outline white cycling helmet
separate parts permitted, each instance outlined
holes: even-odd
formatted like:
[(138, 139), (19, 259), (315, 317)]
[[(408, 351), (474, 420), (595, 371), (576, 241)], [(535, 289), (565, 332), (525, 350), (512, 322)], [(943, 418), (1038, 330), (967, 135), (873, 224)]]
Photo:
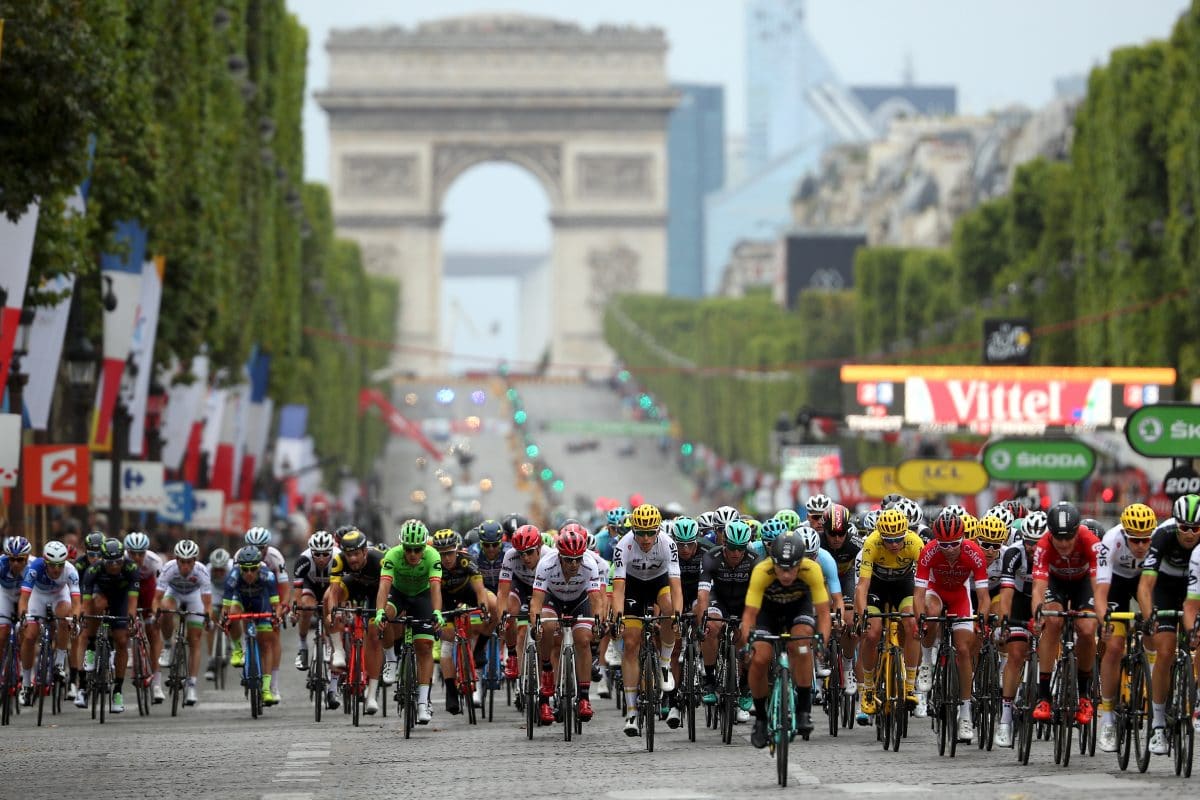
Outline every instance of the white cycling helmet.
[(210, 570), (215, 569), (228, 569), (230, 561), (230, 554), (223, 548), (217, 548), (210, 553), (208, 564)]
[(272, 538), (271, 533), (268, 529), (259, 526), (255, 526), (246, 531), (244, 538), (244, 544), (262, 548), (269, 546)]
[(144, 552), (148, 550), (150, 546), (150, 542), (149, 537), (144, 533), (137, 530), (126, 535), (124, 542), (125, 549), (130, 552)]
[(820, 537), (816, 530), (807, 525), (802, 525), (795, 530), (796, 536), (800, 539), (803, 544), (805, 557), (815, 559), (820, 549)]
[(185, 539), (176, 543), (173, 552), (176, 559), (196, 559), (199, 555), (199, 548), (195, 541)]
[(308, 542), (309, 549), (314, 553), (331, 553), (335, 545), (333, 536), (326, 531), (318, 531), (311, 536)]
[(1006, 507), (1002, 505), (996, 505), (989, 509), (984, 515), (984, 517), (995, 517), (1001, 519), (1008, 528), (1012, 526), (1014, 519), (1013, 513)]
[(45, 547), (43, 553), (45, 561), (54, 564), (62, 564), (66, 562), (68, 558), (68, 549), (62, 542), (55, 540), (48, 542)]
[(1037, 510), (1028, 514), (1024, 519), (1021, 528), (1021, 534), (1025, 542), (1033, 544), (1039, 541), (1048, 529), (1048, 517), (1045, 511)]
[(905, 497), (897, 501), (894, 507), (903, 513), (907, 519), (910, 528), (920, 525), (923, 520), (923, 513), (919, 504), (915, 500)]
[(831, 499), (825, 494), (817, 494), (810, 497), (806, 502), (805, 507), (808, 515), (819, 514), (823, 515), (828, 513), (831, 507), (832, 503)]
[(717, 528), (723, 529), (730, 523), (734, 521), (740, 520), (741, 516), (737, 509), (730, 506), (721, 506), (714, 511), (714, 521)]

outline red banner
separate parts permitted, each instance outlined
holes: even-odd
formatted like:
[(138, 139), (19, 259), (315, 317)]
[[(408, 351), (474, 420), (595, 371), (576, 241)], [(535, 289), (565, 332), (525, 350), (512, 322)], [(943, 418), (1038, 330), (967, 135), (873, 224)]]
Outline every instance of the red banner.
[(982, 432), (1001, 426), (1015, 424), (1054, 426), (1110, 424), (1112, 419), (1111, 400), (1112, 387), (1109, 381), (1101, 379), (1086, 381), (1045, 380), (1040, 381), (932, 380), (911, 376), (905, 383), (905, 418), (911, 424), (971, 426)]

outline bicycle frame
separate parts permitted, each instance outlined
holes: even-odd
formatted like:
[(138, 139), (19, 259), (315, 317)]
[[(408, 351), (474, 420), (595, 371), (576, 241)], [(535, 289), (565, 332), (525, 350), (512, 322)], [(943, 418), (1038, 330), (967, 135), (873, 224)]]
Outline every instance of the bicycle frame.
[(177, 716), (181, 698), (185, 689), (189, 664), (188, 653), (187, 618), (196, 614), (183, 609), (171, 610), (159, 609), (157, 613), (161, 616), (177, 616), (166, 683), (171, 696), (171, 716)]
[(716, 667), (718, 686), (718, 703), (714, 712), (721, 730), (722, 742), (727, 745), (732, 743), (733, 727), (736, 720), (737, 708), (740, 692), (740, 663), (737, 655), (736, 638), (741, 622), (740, 617), (731, 617), (725, 621), (718, 647)]
[(775, 635), (755, 632), (752, 641), (764, 641), (771, 644), (773, 651), (768, 678), (770, 685), (767, 708), (768, 746), (777, 763), (777, 780), (781, 786), (787, 786), (788, 748), (797, 731), (796, 722), (795, 690), (788, 654), (788, 645), (794, 641), (816, 639), (813, 635), (796, 636), (789, 633)]
[(150, 663), (150, 647), (148, 638), (144, 628), (144, 624), (140, 614), (135, 614), (130, 623), (130, 646), (133, 656), (133, 674), (132, 683), (138, 703), (139, 716), (148, 716), (152, 702), (151, 697), (151, 687), (154, 671)]
[(453, 658), (455, 665), (456, 688), (467, 708), (468, 723), (474, 725), (476, 720), (473, 696), (477, 675), (470, 635), (470, 615), (482, 613), (478, 607), (456, 609), (443, 613), (443, 618), (454, 622)]
[(869, 620), (877, 618), (883, 620), (884, 628), (876, 647), (875, 691), (877, 706), (875, 717), (877, 738), (886, 750), (898, 751), (901, 739), (907, 735), (908, 710), (905, 694), (905, 665), (903, 651), (900, 642), (900, 619), (913, 617), (912, 612), (889, 611), (876, 613), (872, 612), (865, 614), (861, 622), (863, 629)]
[(329, 665), (325, 655), (326, 651), (324, 616), (324, 607), (322, 603), (305, 609), (310, 612), (309, 631), (314, 635), (314, 651), (306, 679), (306, 687), (310, 694), (310, 700), (314, 702), (315, 722), (320, 722), (325, 701), (325, 694), (329, 684), (328, 669)]
[(40, 728), (43, 719), (45, 698), (53, 695), (51, 702), (51, 715), (59, 713), (56, 685), (57, 681), (54, 672), (54, 647), (56, 628), (58, 619), (51, 608), (47, 608), (46, 613), (40, 616), (31, 615), (31, 618), (39, 620), (39, 651), (33, 678), (33, 690), (38, 699), (37, 724)]
[[(397, 714), (402, 719), (404, 738), (409, 739), (416, 722), (416, 716), (418, 697), (416, 658), (415, 648), (413, 642), (413, 625), (419, 620), (408, 616), (389, 617), (387, 623), (403, 626), (404, 630), (398, 662), (398, 671), (393, 696), (397, 706)], [(380, 629), (378, 635), (382, 639), (385, 633)]]
[(1200, 629), (1200, 619), (1190, 632), (1183, 629), (1183, 613), (1176, 610), (1157, 610), (1153, 616), (1157, 619), (1172, 619), (1176, 621), (1176, 644), (1170, 672), (1165, 713), (1166, 729), (1173, 758), (1175, 774), (1190, 778), (1193, 764), (1195, 728), (1192, 720), (1195, 703), (1196, 686), (1192, 652), (1190, 644), (1191, 636)]
[(1114, 709), (1117, 725), (1117, 746), (1118, 764), (1121, 770), (1127, 770), (1131, 753), (1135, 754), (1136, 763), (1139, 771), (1144, 773), (1148, 768), (1150, 757), (1148, 746), (1152, 733), (1153, 718), (1151, 705), (1150, 678), (1150, 667), (1145, 648), (1144, 629), (1138, 622), (1138, 615), (1132, 612), (1110, 612), (1106, 619), (1126, 622), (1127, 629), (1124, 650), (1120, 664), (1119, 690)]
[(351, 617), (349, 631), (343, 630), (342, 634), (347, 636), (349, 643), (345, 676), (341, 685), (347, 711), (351, 713), (353, 726), (358, 727), (365, 702), (368, 682), (365, 660), (365, 638), (368, 619), (374, 615), (374, 610), (355, 606), (340, 606), (334, 608), (334, 613), (341, 614)]
[(127, 617), (104, 614), (97, 615), (83, 615), (83, 620), (94, 620), (99, 623), (96, 635), (95, 666), (90, 678), (90, 687), (93, 719), (97, 719), (97, 712), (102, 725), (105, 721), (106, 712), (111, 701), (112, 687), (112, 677), (110, 673), (110, 657), (115, 648), (111, 635), (111, 624), (116, 621), (125, 620)]
[(19, 715), (20, 709), (21, 672), (19, 658), (18, 620), (12, 617), (0, 617), (8, 622), (9, 632), (3, 643), (3, 655), (0, 661), (0, 725), (9, 725), (14, 708)]
[(639, 657), (638, 728), (645, 735), (647, 752), (653, 752), (655, 722), (660, 713), (662, 690), (661, 662), (656, 641), (659, 623), (663, 621), (674, 622), (675, 616), (645, 615), (641, 617), (634, 617), (642, 623), (642, 639)]
[(246, 696), (250, 699), (252, 719), (256, 719), (263, 713), (262, 672), (261, 656), (257, 637), (259, 620), (275, 620), (275, 615), (269, 612), (229, 614), (225, 617), (226, 627), (229, 621), (239, 620), (252, 622), (243, 626), (244, 646), (245, 650), (244, 657), (242, 682)]
[(1040, 617), (1063, 617), (1060, 652), (1056, 660), (1052, 680), (1052, 704), (1053, 714), (1052, 723), (1055, 740), (1055, 763), (1065, 767), (1069, 765), (1074, 729), (1078, 723), (1075, 718), (1079, 702), (1079, 689), (1077, 683), (1076, 627), (1074, 623), (1077, 619), (1096, 618), (1095, 613), (1090, 611), (1066, 610), (1062, 611), (1039, 609)]

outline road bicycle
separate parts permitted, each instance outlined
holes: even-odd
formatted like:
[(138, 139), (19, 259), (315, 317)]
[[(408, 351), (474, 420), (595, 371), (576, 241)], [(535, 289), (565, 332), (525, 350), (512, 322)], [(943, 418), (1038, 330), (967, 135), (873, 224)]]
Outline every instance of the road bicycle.
[(167, 677), (165, 683), (171, 699), (171, 716), (176, 717), (187, 685), (189, 658), (187, 635), (187, 617), (196, 615), (181, 608), (177, 610), (158, 609), (159, 617), (172, 615), (176, 617), (174, 640), (172, 644)]
[[(832, 632), (826, 654), (826, 662), (830, 667), (829, 675), (823, 679), (824, 687), (824, 701), (823, 706), (828, 719), (830, 736), (837, 737), (840, 725), (847, 721), (841, 718), (845, 709), (845, 692), (841, 638), (842, 620), (840, 612), (833, 617)], [(849, 719), (852, 724), (852, 713)]]
[(1193, 722), (1196, 686), (1193, 659), (1190, 643), (1192, 634), (1200, 628), (1199, 619), (1191, 632), (1184, 629), (1182, 612), (1177, 610), (1156, 610), (1153, 615), (1156, 620), (1173, 620), (1176, 624), (1176, 644), (1168, 681), (1168, 689), (1165, 712), (1166, 730), (1174, 765), (1175, 774), (1190, 778), (1193, 764), (1195, 728)]
[(884, 632), (877, 645), (876, 677), (874, 689), (876, 701), (876, 710), (874, 717), (877, 738), (882, 744), (884, 750), (898, 751), (901, 739), (907, 736), (909, 710), (906, 698), (904, 654), (900, 642), (900, 619), (913, 617), (911, 612), (868, 612), (861, 623), (865, 627), (868, 620), (877, 618), (883, 620)]
[(243, 624), (244, 650), (244, 661), (242, 669), (242, 684), (246, 698), (250, 701), (252, 719), (257, 719), (263, 712), (263, 676), (261, 654), (258, 638), (258, 622), (270, 620), (273, 626), (277, 621), (276, 614), (269, 612), (228, 614), (223, 618), (222, 627), (227, 631), (229, 622), (240, 620), (250, 624)]
[(113, 688), (113, 679), (112, 674), (114, 649), (111, 634), (111, 627), (114, 622), (125, 621), (126, 617), (103, 614), (97, 615), (83, 615), (83, 619), (98, 622), (94, 655), (94, 667), (88, 678), (88, 689), (91, 702), (91, 713), (94, 720), (98, 718), (100, 724), (104, 724), (107, 712), (111, 709), (111, 700)]
[(957, 653), (953, 638), (953, 625), (964, 618), (949, 614), (938, 616), (921, 616), (919, 624), (922, 629), (929, 624), (939, 624), (939, 639), (933, 672), (930, 694), (930, 710), (934, 729), (937, 735), (939, 756), (944, 756), (949, 750), (949, 757), (955, 757), (958, 743), (958, 725), (961, 706), (960, 678), (958, 670)]
[(1028, 765), (1032, 741), (1035, 737), (1037, 724), (1033, 717), (1033, 712), (1038, 702), (1039, 688), (1039, 662), (1038, 658), (1039, 636), (1030, 632), (1028, 642), (1028, 652), (1022, 670), (1022, 674), (1012, 704), (1012, 721), (1016, 756), (1019, 764)]
[(55, 664), (55, 636), (58, 619), (51, 609), (47, 608), (45, 615), (41, 617), (30, 615), (30, 619), (38, 620), (40, 624), (39, 651), (35, 666), (31, 689), (37, 698), (37, 726), (42, 726), (46, 697), (50, 698), (52, 715), (60, 714), (62, 710), (62, 703), (66, 690), (65, 683)]
[(1051, 725), (1053, 733), (1055, 763), (1064, 767), (1069, 766), (1074, 730), (1078, 724), (1076, 720), (1080, 697), (1077, 679), (1078, 659), (1076, 652), (1076, 632), (1074, 623), (1076, 619), (1093, 619), (1097, 616), (1092, 611), (1068, 610), (1063, 611), (1039, 609), (1039, 617), (1059, 617), (1063, 619), (1060, 651), (1051, 677), (1052, 716)]
[[(326, 700), (326, 694), (329, 684), (329, 661), (326, 654), (326, 633), (324, 621), (324, 604), (317, 604), (303, 609), (310, 612), (309, 630), (314, 640), (313, 649), (306, 676), (306, 687), (309, 692), (309, 699), (314, 705), (314, 721), (320, 723)], [(293, 609), (298, 609), (294, 604)]]
[[(777, 635), (755, 632), (752, 640), (769, 642), (773, 649), (768, 675), (769, 691), (767, 705), (768, 749), (776, 760), (777, 780), (780, 786), (786, 786), (788, 775), (788, 753), (790, 743), (797, 734), (795, 686), (789, 661), (788, 646), (793, 641), (814, 641), (819, 647), (820, 637), (815, 635), (796, 635), (785, 633)], [(811, 734), (801, 733), (802, 737), (806, 742)]]
[(988, 616), (983, 632), (983, 640), (977, 657), (973, 675), (973, 698), (972, 709), (978, 749), (991, 751), (994, 744), (995, 729), (1000, 717), (1002, 706), (1002, 690), (999, 652), (992, 631), (1007, 631), (1007, 618), (996, 625), (996, 616)]
[(130, 634), (129, 645), (132, 656), (132, 687), (136, 698), (139, 716), (148, 716), (152, 705), (152, 684), (155, 671), (151, 663), (149, 639), (144, 627), (144, 623), (140, 615), (135, 615), (130, 622)]
[(700, 650), (700, 642), (702, 631), (693, 615), (688, 614), (682, 617), (681, 645), (680, 650), (680, 679), (676, 694), (677, 703), (681, 706), (689, 741), (696, 741), (696, 714), (702, 698), (701, 677), (703, 673), (703, 662)]
[(21, 671), (19, 657), (18, 621), (14, 617), (0, 616), (1, 620), (6, 620), (9, 628), (8, 635), (2, 644), (3, 650), (0, 659), (0, 725), (9, 725), (14, 712), (20, 715)]
[(642, 623), (642, 644), (639, 654), (639, 672), (637, 714), (638, 734), (644, 735), (647, 752), (653, 752), (655, 723), (659, 715), (663, 693), (662, 686), (663, 680), (662, 667), (657, 644), (658, 625), (663, 621), (674, 624), (675, 616), (644, 615), (640, 617), (632, 617)]
[[(398, 616), (386, 619), (389, 624), (403, 626), (403, 633), (400, 642), (401, 649), (397, 657), (397, 677), (393, 693), (393, 698), (396, 704), (397, 714), (402, 721), (403, 734), (405, 739), (411, 738), (411, 734), (416, 724), (418, 692), (416, 657), (413, 635), (413, 626), (420, 621), (410, 616)], [(380, 628), (378, 635), (382, 639), (385, 632)]]
[(706, 711), (711, 727), (720, 729), (722, 741), (727, 745), (732, 743), (733, 735), (733, 727), (736, 721), (739, 700), (741, 695), (739, 678), (740, 666), (737, 651), (736, 639), (740, 625), (740, 617), (730, 617), (724, 620), (724, 624), (719, 634), (715, 671), (717, 683), (717, 703)]
[(334, 613), (350, 617), (350, 629), (334, 635), (343, 635), (347, 640), (347, 662), (341, 685), (344, 713), (350, 714), (353, 726), (358, 728), (367, 698), (368, 680), (365, 662), (365, 636), (369, 620), (376, 612), (372, 609), (356, 606), (340, 606), (333, 609)]
[(1109, 622), (1118, 621), (1126, 623), (1125, 647), (1120, 664), (1119, 692), (1114, 704), (1117, 732), (1117, 749), (1118, 765), (1122, 771), (1127, 770), (1132, 753), (1139, 772), (1145, 773), (1150, 763), (1149, 742), (1153, 732), (1151, 669), (1145, 647), (1144, 629), (1134, 612), (1110, 612), (1106, 618)]
[[(502, 649), (501, 644), (501, 624), (495, 628), (487, 638), (485, 646), (485, 661), (481, 678), (483, 687), (483, 710), (488, 722), (494, 721), (494, 711), (495, 697), (503, 685), (507, 684), (504, 678), (503, 667), (501, 660)], [(508, 690), (508, 703), (511, 704), (511, 686)]]
[(466, 705), (468, 724), (477, 724), (474, 697), (475, 686), (478, 678), (470, 636), (471, 616), (481, 614), (478, 607), (461, 607), (443, 613), (443, 620), (454, 623), (454, 634), (452, 656), (455, 667), (455, 687), (460, 696), (460, 707)]

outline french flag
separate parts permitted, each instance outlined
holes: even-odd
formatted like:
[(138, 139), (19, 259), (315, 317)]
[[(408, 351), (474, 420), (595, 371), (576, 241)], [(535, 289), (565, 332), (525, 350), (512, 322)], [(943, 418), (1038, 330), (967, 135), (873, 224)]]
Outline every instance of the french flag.
[(98, 383), (89, 444), (93, 451), (110, 452), (112, 435), (111, 425), (126, 361), (130, 352), (142, 289), (142, 277), (147, 237), (146, 230), (136, 221), (117, 222), (114, 238), (118, 245), (118, 252), (102, 254), (100, 260), (103, 298), (114, 297), (117, 305), (111, 310), (105, 308), (103, 323), (103, 364)]

